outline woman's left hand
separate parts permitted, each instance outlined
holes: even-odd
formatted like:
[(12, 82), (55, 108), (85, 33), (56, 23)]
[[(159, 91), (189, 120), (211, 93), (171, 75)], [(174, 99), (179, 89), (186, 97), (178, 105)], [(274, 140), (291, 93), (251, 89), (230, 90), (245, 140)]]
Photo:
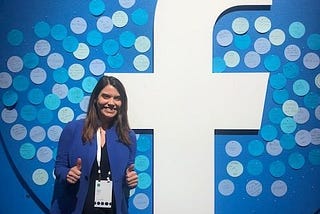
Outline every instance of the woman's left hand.
[(134, 164), (132, 164), (127, 168), (126, 173), (126, 179), (127, 183), (130, 188), (135, 188), (137, 186), (138, 182), (138, 176), (136, 172), (134, 170)]

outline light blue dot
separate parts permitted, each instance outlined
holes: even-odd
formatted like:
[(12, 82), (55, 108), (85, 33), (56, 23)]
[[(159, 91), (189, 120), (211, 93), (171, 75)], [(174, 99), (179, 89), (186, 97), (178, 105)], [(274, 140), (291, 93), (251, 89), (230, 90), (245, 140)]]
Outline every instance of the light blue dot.
[(22, 91), (26, 91), (28, 88), (30, 84), (30, 82), (28, 78), (22, 75), (20, 75), (16, 76), (13, 80), (13, 86), (15, 90), (20, 92)]
[(17, 103), (18, 99), (18, 95), (15, 91), (11, 90), (7, 90), (2, 96), (2, 102), (5, 106), (10, 107), (14, 106)]
[(271, 175), (277, 178), (278, 178), (284, 175), (286, 171), (285, 164), (281, 161), (277, 160), (279, 161), (275, 161), (271, 163), (269, 167), (269, 172), (270, 170)]
[(105, 5), (103, 1), (99, 0), (91, 0), (89, 4), (89, 10), (92, 15), (97, 16), (101, 15), (105, 10)]
[(41, 103), (44, 99), (44, 94), (42, 90), (37, 88), (35, 88), (31, 89), (28, 93), (28, 98), (29, 102), (35, 105), (37, 105)]
[(251, 44), (251, 39), (249, 35), (247, 34), (243, 35), (235, 35), (234, 39), (234, 43), (237, 48), (241, 50), (243, 50), (248, 49)]
[(253, 140), (251, 141), (250, 141), (248, 145), (248, 149), (249, 153), (253, 156), (259, 156), (263, 154), (264, 150), (264, 144), (259, 140)]
[(103, 44), (103, 50), (105, 54), (110, 55), (115, 55), (119, 50), (119, 45), (117, 41), (113, 39), (110, 39), (106, 40)]
[(305, 33), (305, 25), (304, 27), (303, 23), (299, 22), (294, 22), (290, 24), (289, 29), (289, 34), (294, 38), (301, 38)]
[(247, 170), (250, 175), (254, 175), (255, 176), (260, 175), (263, 171), (263, 165), (261, 161), (259, 160), (250, 160), (247, 165)]
[(284, 74), (286, 78), (291, 79), (295, 78), (299, 75), (300, 71), (299, 72), (299, 67), (296, 63), (292, 62), (290, 62), (286, 63), (283, 67), (283, 74)]
[(119, 39), (120, 44), (124, 47), (127, 48), (129, 48), (133, 46), (135, 42), (136, 38), (136, 35), (130, 31), (124, 31), (124, 32), (120, 34)]
[(146, 10), (139, 8), (138, 9), (134, 11), (131, 15), (132, 20), (136, 25), (140, 25), (140, 26), (144, 25), (148, 22), (149, 16)]
[(213, 72), (219, 73), (225, 71), (226, 67), (226, 64), (223, 58), (219, 57), (214, 57), (213, 60)]
[(33, 158), (35, 156), (36, 150), (34, 145), (30, 143), (25, 143), (21, 145), (19, 151), (21, 157), (27, 160), (29, 160)]
[(34, 29), (35, 34), (40, 38), (44, 38), (50, 35), (50, 25), (47, 23), (43, 21), (38, 22), (35, 26)]
[(315, 51), (316, 50), (320, 50), (320, 34), (312, 34), (308, 37), (307, 42), (307, 44), (310, 49)]
[(113, 68), (119, 68), (123, 65), (124, 61), (124, 59), (122, 55), (118, 53), (116, 55), (110, 56), (107, 57), (107, 61), (110, 67)]
[(138, 139), (137, 142), (137, 150), (141, 152), (145, 152), (150, 150), (151, 149), (152, 141), (152, 135), (148, 134), (140, 134)]
[(320, 164), (320, 149), (314, 149), (310, 151), (308, 157), (309, 160), (311, 164), (319, 166)]
[(40, 124), (47, 124), (51, 122), (53, 118), (53, 114), (52, 111), (46, 108), (43, 108), (39, 110), (37, 116), (37, 120), (38, 120)]
[(282, 89), (280, 90), (275, 90), (273, 93), (273, 98), (274, 102), (278, 104), (283, 104), (287, 99), (288, 101), (289, 95), (289, 91), (288, 93), (287, 89)]
[(143, 173), (145, 172), (138, 174), (138, 180), (139, 180), (138, 184), (138, 188), (142, 189), (146, 189), (150, 187), (152, 182), (151, 176), (147, 173)]
[(54, 25), (51, 30), (51, 35), (54, 39), (59, 41), (60, 40), (64, 40), (62, 39), (66, 38), (67, 34), (67, 29), (64, 25), (60, 24), (56, 24), (58, 25)]
[(56, 82), (61, 84), (67, 82), (68, 78), (69, 80), (68, 70), (67, 72), (66, 68), (62, 67), (60, 68), (59, 68), (55, 70), (54, 69), (53, 76), (53, 77), (55, 81)]
[(305, 95), (303, 100), (306, 107), (311, 109), (315, 109), (320, 103), (320, 99), (319, 95), (313, 92), (311, 92), (306, 95)]
[(293, 152), (295, 153), (290, 154), (288, 160), (288, 164), (294, 169), (301, 169), (305, 163), (305, 159), (303, 155), (297, 152)]
[(63, 44), (62, 42), (64, 50), (66, 50), (68, 52), (75, 52), (73, 51), (77, 50), (78, 46), (79, 43), (77, 38), (73, 36), (68, 36), (63, 39)]
[(281, 62), (280, 58), (276, 55), (269, 55), (265, 58), (264, 63), (264, 65), (267, 70), (271, 72), (278, 70), (280, 68)]
[(282, 148), (286, 150), (290, 150), (294, 148), (296, 144), (294, 136), (291, 134), (285, 134), (281, 136), (280, 140), (280, 144)]
[(147, 156), (143, 155), (138, 155), (137, 157), (136, 155), (135, 162), (135, 168), (140, 171), (144, 171), (148, 169), (150, 164), (149, 158)]
[(74, 88), (69, 89), (67, 97), (68, 97), (68, 100), (72, 103), (76, 104), (81, 102), (84, 96), (84, 94), (83, 90), (77, 87), (72, 87)]
[(103, 39), (102, 35), (99, 31), (95, 30), (90, 31), (87, 35), (87, 40), (88, 44), (90, 44), (92, 46), (97, 46), (101, 44)]
[(276, 124), (280, 124), (281, 121), (285, 116), (281, 108), (278, 108), (277, 107), (270, 109), (270, 110), (268, 114), (269, 119), (272, 123)]
[(23, 57), (23, 62), (25, 67), (29, 69), (32, 69), (36, 67), (37, 65), (38, 67), (39, 62), (39, 58), (35, 53), (29, 52), (31, 53), (26, 53)]
[(14, 46), (18, 46), (22, 43), (24, 38), (23, 34), (20, 30), (14, 29), (10, 31), (7, 35), (7, 39), (10, 45)]
[(286, 118), (283, 118), (280, 124), (281, 130), (285, 133), (289, 134), (294, 132), (296, 130), (297, 126), (297, 125), (293, 118), (289, 117), (284, 117)]
[(35, 107), (32, 105), (25, 105), (21, 108), (20, 112), (20, 116), (26, 121), (31, 121), (35, 120), (37, 115), (37, 111)]
[(51, 110), (55, 110), (60, 107), (61, 102), (59, 98), (56, 94), (48, 94), (45, 98), (44, 100), (44, 104), (47, 109)]
[(96, 85), (97, 84), (97, 80), (93, 77), (90, 76), (85, 78), (84, 79), (82, 82), (82, 87), (85, 92), (91, 93)]
[(287, 82), (287, 80), (285, 76), (281, 73), (279, 73), (271, 75), (270, 79), (270, 83), (271, 87), (273, 87), (275, 89), (282, 89), (286, 86)]
[(267, 141), (271, 141), (275, 139), (277, 137), (278, 133), (277, 128), (276, 130), (275, 126), (271, 125), (265, 125), (261, 128), (260, 133), (261, 137), (265, 140)]
[(296, 95), (300, 96), (304, 96), (308, 93), (310, 89), (310, 85), (309, 84), (306, 80), (300, 79), (296, 81), (293, 84), (293, 90)]

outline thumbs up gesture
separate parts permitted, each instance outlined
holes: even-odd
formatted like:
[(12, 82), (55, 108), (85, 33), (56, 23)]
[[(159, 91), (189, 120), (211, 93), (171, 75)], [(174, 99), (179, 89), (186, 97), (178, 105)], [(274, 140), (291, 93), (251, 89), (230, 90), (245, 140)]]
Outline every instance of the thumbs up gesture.
[(80, 178), (81, 174), (82, 162), (81, 158), (78, 158), (75, 166), (72, 167), (69, 171), (67, 175), (67, 182), (73, 184), (75, 184)]
[(134, 170), (134, 164), (132, 164), (127, 168), (126, 173), (126, 179), (127, 183), (130, 188), (135, 188), (137, 186), (138, 182), (138, 176), (136, 172)]

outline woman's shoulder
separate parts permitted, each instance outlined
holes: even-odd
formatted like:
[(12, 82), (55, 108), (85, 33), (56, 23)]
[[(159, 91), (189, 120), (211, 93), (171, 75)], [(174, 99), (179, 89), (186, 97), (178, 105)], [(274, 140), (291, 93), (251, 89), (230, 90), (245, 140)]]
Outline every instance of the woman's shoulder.
[(78, 120), (73, 120), (67, 123), (65, 127), (65, 129), (73, 129), (81, 127), (84, 125), (84, 119), (80, 119)]

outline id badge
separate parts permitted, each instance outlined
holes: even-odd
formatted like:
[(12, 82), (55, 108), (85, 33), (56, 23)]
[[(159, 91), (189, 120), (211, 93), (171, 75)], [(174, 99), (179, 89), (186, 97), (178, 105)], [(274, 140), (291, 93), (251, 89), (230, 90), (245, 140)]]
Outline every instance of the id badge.
[(112, 202), (112, 181), (106, 180), (96, 180), (95, 185), (95, 194), (94, 207), (105, 208), (111, 208)]

